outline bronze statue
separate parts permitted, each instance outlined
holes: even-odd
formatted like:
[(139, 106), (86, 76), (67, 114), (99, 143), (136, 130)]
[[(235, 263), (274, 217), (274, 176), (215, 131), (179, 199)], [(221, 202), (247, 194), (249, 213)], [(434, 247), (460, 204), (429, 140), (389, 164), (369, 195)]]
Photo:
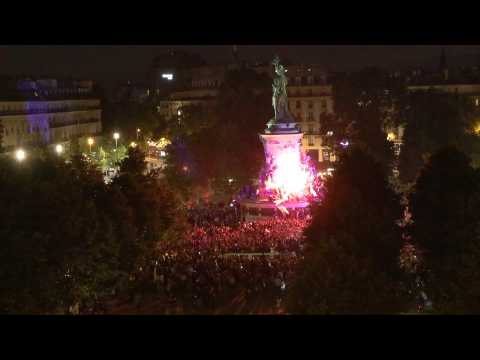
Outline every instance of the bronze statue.
[(275, 72), (276, 76), (274, 77), (272, 86), (273, 90), (272, 102), (274, 110), (275, 116), (272, 120), (276, 123), (277, 122), (288, 121), (291, 117), (288, 108), (287, 84), (288, 82), (285, 69), (280, 63), (280, 60), (278, 56), (276, 56), (272, 63), (275, 67)]

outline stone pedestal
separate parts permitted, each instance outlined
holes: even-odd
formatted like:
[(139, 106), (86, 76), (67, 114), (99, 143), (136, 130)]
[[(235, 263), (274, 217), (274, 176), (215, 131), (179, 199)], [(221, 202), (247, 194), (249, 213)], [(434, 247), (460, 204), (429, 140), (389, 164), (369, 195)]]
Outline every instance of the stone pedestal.
[(288, 148), (292, 149), (297, 152), (300, 157), (301, 153), (301, 140), (304, 134), (300, 132), (301, 133), (297, 133), (285, 134), (269, 134), (265, 133), (259, 135), (261, 140), (264, 147), (265, 157), (267, 160), (273, 158), (283, 150)]

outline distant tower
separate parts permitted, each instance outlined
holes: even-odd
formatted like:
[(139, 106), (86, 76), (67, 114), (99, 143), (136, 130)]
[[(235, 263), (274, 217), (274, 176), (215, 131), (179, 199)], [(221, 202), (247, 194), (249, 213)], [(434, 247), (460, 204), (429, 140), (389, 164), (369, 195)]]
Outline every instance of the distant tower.
[(447, 63), (446, 57), (445, 50), (443, 47), (441, 53), (440, 58), (439, 71), (442, 77), (442, 78), (443, 81), (447, 81), (449, 76), (448, 68)]

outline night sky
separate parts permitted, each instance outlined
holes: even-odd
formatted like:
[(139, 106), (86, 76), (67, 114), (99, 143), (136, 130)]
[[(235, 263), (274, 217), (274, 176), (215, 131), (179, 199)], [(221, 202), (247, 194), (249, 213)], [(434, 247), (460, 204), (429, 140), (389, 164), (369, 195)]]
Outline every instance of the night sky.
[[(179, 49), (195, 52), (201, 55), (210, 63), (219, 63), (231, 60), (231, 46), (124, 46), (83, 46), (0, 46), (0, 74), (30, 74), (34, 76), (59, 76), (70, 75), (74, 77), (95, 79), (108, 88), (117, 82), (129, 80), (144, 81), (148, 67), (155, 55), (169, 49)], [(336, 46), (248, 46), (240, 45), (238, 49), (240, 58), (248, 60), (257, 59), (261, 61), (270, 60), (276, 52), (282, 57), (298, 62), (323, 64), (328, 70), (351, 70), (371, 65), (393, 68), (401, 68), (413, 65), (436, 66), (442, 47), (447, 51), (447, 61), (451, 64), (472, 64), (479, 58), (480, 46), (381, 46), (377, 45), (361, 46), (340, 45)]]

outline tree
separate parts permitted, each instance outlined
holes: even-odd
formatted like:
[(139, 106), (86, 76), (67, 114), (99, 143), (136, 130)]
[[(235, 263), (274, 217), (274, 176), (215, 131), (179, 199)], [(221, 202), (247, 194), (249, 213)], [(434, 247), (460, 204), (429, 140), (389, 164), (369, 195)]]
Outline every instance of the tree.
[(145, 161), (145, 155), (141, 149), (137, 147), (130, 147), (127, 152), (126, 156), (120, 164), (120, 172), (124, 173), (125, 172), (137, 175), (145, 173), (147, 165)]
[(471, 167), (469, 158), (455, 147), (446, 147), (434, 153), (421, 171), (409, 200), (413, 221), (410, 230), (413, 238), (425, 252), (425, 266), (428, 272), (427, 283), (428, 294), (432, 297), (434, 309), (439, 312), (456, 313), (479, 313), (480, 279), (476, 266), (480, 260), (479, 224), (480, 216), (480, 172)]
[(213, 190), (226, 196), (258, 176), (263, 160), (263, 149), (258, 137), (272, 113), (270, 104), (269, 79), (248, 69), (242, 69), (229, 72), (216, 100), (216, 104), (212, 110), (207, 112), (198, 107), (190, 107), (182, 111), (179, 125), (172, 123), (172, 127), (177, 127), (176, 133), (177, 137), (169, 151), (167, 171), (172, 176), (166, 176), (181, 187), (197, 184), (201, 184), (205, 189)]
[(402, 116), (405, 121), (404, 143), (400, 155), (399, 163), (400, 179), (405, 183), (414, 182), (417, 175), (431, 154), (446, 146), (453, 145), (458, 147), (468, 154), (472, 154), (479, 145), (479, 141), (472, 133), (473, 126), (472, 121), (473, 109), (471, 101), (461, 96), (429, 90), (424, 92), (415, 92), (407, 96), (406, 101), (402, 107)]
[(143, 271), (149, 266), (149, 261), (154, 255), (155, 249), (158, 242), (163, 240), (165, 232), (178, 221), (180, 203), (165, 181), (160, 180), (153, 176), (144, 174), (142, 170), (144, 154), (137, 150), (130, 150), (130, 156), (123, 161), (120, 166), (122, 170), (119, 176), (114, 179), (111, 185), (113, 189), (122, 193), (125, 197), (127, 206), (132, 209), (133, 221), (136, 229), (136, 233), (130, 245), (131, 251), (123, 254), (128, 258), (122, 258), (122, 262), (132, 264), (129, 270), (132, 274)]
[(103, 298), (115, 288), (119, 275), (117, 271), (118, 248), (111, 219), (100, 212), (96, 198), (106, 189), (100, 176), (92, 176), (93, 170), (79, 160), (74, 159), (71, 164), (66, 164), (55, 158), (30, 158), (27, 164), (18, 165), (7, 159), (0, 164), (0, 185), (2, 201), (0, 232), (1, 245), (0, 256), (2, 263), (0, 274), (0, 308), (7, 313), (39, 313), (68, 312), (70, 307), (77, 304), (83, 309), (91, 307), (94, 302)]
[(402, 216), (398, 197), (389, 186), (383, 166), (362, 150), (353, 148), (342, 156), (333, 178), (327, 182), (325, 200), (315, 209), (312, 223), (306, 231), (307, 247), (305, 258), (299, 266), (297, 277), (290, 294), (289, 309), (294, 313), (340, 314), (345, 313), (391, 313), (401, 311), (405, 305), (404, 294), (400, 293), (398, 259), (401, 243), (400, 231), (394, 223)]
[(360, 71), (338, 77), (334, 81), (333, 92), (335, 111), (338, 123), (334, 135), (334, 143), (337, 144), (346, 138), (352, 143), (362, 148), (388, 169), (392, 166), (393, 152), (392, 144), (386, 139), (385, 128), (398, 123), (398, 117), (396, 105), (403, 95), (404, 89), (402, 85), (390, 78), (386, 72), (376, 68), (367, 68)]

